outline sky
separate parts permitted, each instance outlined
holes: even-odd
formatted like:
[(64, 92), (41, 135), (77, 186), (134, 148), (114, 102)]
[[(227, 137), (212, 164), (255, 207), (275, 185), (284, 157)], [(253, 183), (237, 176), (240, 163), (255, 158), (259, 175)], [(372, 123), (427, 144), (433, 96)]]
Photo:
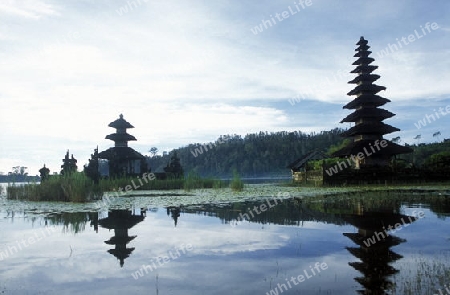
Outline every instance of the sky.
[(0, 0), (0, 172), (7, 173), (15, 166), (26, 166), (30, 175), (36, 175), (44, 163), (53, 172), (58, 172), (67, 149), (77, 158), (79, 169), (86, 163), (94, 149), (105, 150), (114, 144), (104, 136), (116, 131), (107, 125), (121, 115), (136, 128), (127, 130), (138, 139), (128, 145), (147, 156), (150, 147), (157, 147), (160, 153), (190, 144), (215, 141), (220, 135), (300, 130), (308, 133), (350, 126), (339, 122), (351, 112), (341, 108), (355, 97), (345, 95), (355, 86), (346, 82), (353, 79), (355, 44), (362, 35), (368, 40), (377, 69), (374, 73), (382, 77), (375, 83), (388, 88), (379, 94), (391, 100), (384, 108), (397, 114), (384, 122), (402, 129), (385, 137), (401, 137), (401, 143), (435, 142), (450, 137), (450, 7), (450, 0), (400, 0), (396, 1), (278, 0), (243, 1), (231, 0), (94, 0)]

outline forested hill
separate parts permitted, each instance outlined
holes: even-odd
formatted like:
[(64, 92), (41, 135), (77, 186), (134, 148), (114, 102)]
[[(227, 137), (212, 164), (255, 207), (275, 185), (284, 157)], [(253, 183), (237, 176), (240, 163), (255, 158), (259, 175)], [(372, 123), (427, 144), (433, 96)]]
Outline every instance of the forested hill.
[[(286, 166), (303, 155), (315, 149), (326, 151), (333, 145), (341, 143), (343, 139), (340, 135), (342, 129), (337, 128), (333, 130), (307, 134), (299, 131), (291, 132), (262, 132), (255, 134), (248, 134), (243, 138), (238, 135), (221, 136), (214, 143), (192, 144), (174, 150), (180, 159), (185, 172), (195, 171), (204, 176), (229, 177), (235, 168), (242, 177), (279, 176), (290, 176), (290, 171)], [(148, 158), (152, 171), (159, 172), (166, 166), (170, 159), (170, 155), (158, 156)]]

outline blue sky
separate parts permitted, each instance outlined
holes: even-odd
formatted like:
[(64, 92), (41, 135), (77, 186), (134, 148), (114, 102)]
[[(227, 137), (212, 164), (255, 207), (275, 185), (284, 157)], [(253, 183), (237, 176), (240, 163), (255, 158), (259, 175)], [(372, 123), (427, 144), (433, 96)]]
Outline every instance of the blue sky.
[[(363, 36), (368, 39), (380, 77), (377, 83), (388, 88), (379, 94), (393, 101), (383, 107), (398, 114), (385, 122), (403, 130), (386, 137), (401, 136), (402, 142), (415, 143), (414, 137), (421, 133), (421, 142), (436, 141), (432, 134), (438, 131), (442, 134), (440, 139), (449, 138), (450, 113), (418, 129), (414, 124), (439, 108), (450, 105), (450, 2), (446, 0), (426, 1), (343, 1), (329, 0), (293, 1), (237, 1), (87, 0), (71, 1), (41, 0), (25, 1), (6, 0), (0, 2), (0, 171), (7, 173), (15, 165), (27, 166), (33, 176), (45, 162), (52, 171), (58, 171), (67, 148), (79, 161), (79, 167), (86, 163), (94, 148), (107, 149), (113, 143), (103, 138), (114, 130), (106, 126), (121, 114), (136, 127), (129, 132), (138, 138), (129, 145), (146, 155), (152, 145), (167, 151), (190, 143), (215, 141), (220, 134), (242, 134), (263, 131), (300, 130), (305, 132), (318, 131), (347, 126), (338, 122), (350, 112), (341, 107), (353, 98), (346, 95), (353, 87), (346, 82), (352, 79), (355, 43)], [(300, 99), (293, 106), (288, 100), (295, 97)], [(380, 50), (387, 50), (383, 57)]]

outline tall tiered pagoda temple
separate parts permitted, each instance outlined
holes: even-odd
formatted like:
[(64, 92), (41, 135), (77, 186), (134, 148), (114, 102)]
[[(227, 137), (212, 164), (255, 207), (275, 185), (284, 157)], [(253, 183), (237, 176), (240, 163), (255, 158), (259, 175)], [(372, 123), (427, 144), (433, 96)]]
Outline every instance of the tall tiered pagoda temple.
[(145, 157), (141, 154), (128, 146), (128, 141), (136, 141), (135, 137), (127, 133), (126, 129), (135, 128), (131, 124), (124, 119), (122, 114), (120, 114), (119, 118), (108, 125), (108, 126), (116, 129), (116, 132), (108, 135), (104, 138), (114, 141), (115, 145), (107, 150), (98, 154), (98, 158), (108, 160), (109, 168), (109, 177), (132, 176), (136, 176), (148, 171), (148, 169)]
[[(356, 84), (355, 88), (346, 95), (357, 97), (342, 108), (353, 110), (355, 111), (341, 121), (341, 123), (354, 121), (355, 125), (343, 133), (342, 136), (353, 139), (348, 145), (333, 153), (332, 156), (344, 158), (353, 156), (355, 163), (355, 168), (374, 167), (385, 167), (389, 166), (391, 158), (398, 154), (410, 153), (413, 150), (405, 146), (401, 146), (383, 138), (382, 136), (400, 130), (383, 122), (386, 119), (393, 117), (395, 114), (379, 107), (391, 101), (376, 94), (387, 88), (373, 83), (381, 77), (371, 73), (379, 67), (371, 64), (375, 60), (370, 57), (371, 51), (369, 51), (368, 41), (361, 37), (357, 43), (356, 54), (353, 56), (358, 59), (352, 64), (357, 67), (350, 72), (358, 75), (355, 78), (347, 83)], [(355, 156), (364, 151), (362, 159)], [(381, 140), (385, 140), (384, 144), (379, 148)], [(373, 149), (376, 145), (378, 149)]]

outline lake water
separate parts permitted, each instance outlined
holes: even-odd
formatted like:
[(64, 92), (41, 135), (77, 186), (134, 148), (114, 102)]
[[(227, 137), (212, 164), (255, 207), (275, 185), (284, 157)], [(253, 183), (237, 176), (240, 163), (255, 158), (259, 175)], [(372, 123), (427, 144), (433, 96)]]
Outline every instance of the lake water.
[[(0, 293), (9, 294), (244, 294), (435, 294), (450, 282), (450, 204), (448, 192), (410, 193), (343, 193), (334, 196), (320, 195), (313, 197), (301, 189), (260, 187), (254, 186), (240, 199), (228, 204), (221, 198), (212, 201), (198, 196), (228, 194), (230, 199), (237, 198), (230, 192), (208, 190), (168, 196), (141, 197), (121, 198), (107, 208), (94, 209), (93, 204), (34, 203), (0, 200)], [(271, 192), (288, 191), (283, 200)], [(397, 226), (397, 231), (384, 231), (390, 226)], [(256, 198), (247, 198), (254, 191)], [(262, 195), (255, 192), (264, 191)]]

